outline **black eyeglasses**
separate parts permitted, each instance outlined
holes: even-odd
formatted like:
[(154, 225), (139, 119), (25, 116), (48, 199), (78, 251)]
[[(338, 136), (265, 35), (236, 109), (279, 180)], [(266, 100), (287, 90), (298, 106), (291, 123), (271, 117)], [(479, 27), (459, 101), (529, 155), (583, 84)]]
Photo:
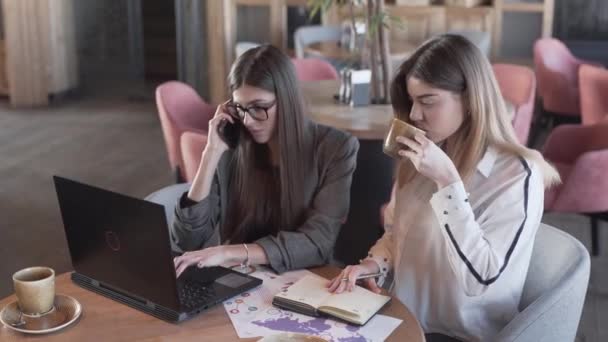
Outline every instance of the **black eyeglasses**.
[(257, 121), (264, 121), (268, 119), (268, 110), (272, 108), (276, 103), (276, 99), (270, 103), (264, 106), (258, 105), (254, 105), (247, 107), (243, 107), (242, 105), (229, 101), (225, 106), (228, 112), (228, 114), (232, 116), (241, 120), (244, 120), (247, 112), (251, 118)]

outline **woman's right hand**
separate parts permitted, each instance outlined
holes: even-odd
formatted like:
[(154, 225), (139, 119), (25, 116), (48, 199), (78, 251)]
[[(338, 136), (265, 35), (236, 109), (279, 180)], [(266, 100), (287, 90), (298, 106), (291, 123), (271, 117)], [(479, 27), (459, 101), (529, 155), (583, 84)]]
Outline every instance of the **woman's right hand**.
[(233, 124), (235, 123), (235, 119), (227, 113), (225, 106), (230, 100), (228, 100), (218, 106), (215, 113), (213, 118), (209, 122), (208, 135), (208, 139), (203, 153), (209, 153), (216, 154), (220, 157), (229, 148), (225, 141), (221, 138), (218, 132), (218, 127), (223, 121), (227, 121)]
[(234, 123), (235, 119), (226, 112), (225, 105), (228, 101), (218, 106), (213, 118), (209, 121), (207, 143), (203, 151), (198, 169), (194, 178), (192, 181), (192, 185), (188, 193), (188, 198), (197, 202), (207, 197), (210, 194), (213, 177), (220, 159), (223, 154), (229, 147), (220, 136), (218, 132), (218, 126), (225, 120)]
[[(361, 264), (348, 266), (337, 276), (331, 280), (327, 285), (329, 291), (333, 293), (341, 293), (346, 290), (351, 291), (354, 289), (357, 279), (361, 275), (374, 273), (378, 272), (378, 267), (375, 262), (368, 260), (364, 260)], [(365, 287), (366, 287), (373, 292), (380, 293), (381, 291), (376, 282), (375, 278), (368, 278), (363, 280), (362, 280)]]

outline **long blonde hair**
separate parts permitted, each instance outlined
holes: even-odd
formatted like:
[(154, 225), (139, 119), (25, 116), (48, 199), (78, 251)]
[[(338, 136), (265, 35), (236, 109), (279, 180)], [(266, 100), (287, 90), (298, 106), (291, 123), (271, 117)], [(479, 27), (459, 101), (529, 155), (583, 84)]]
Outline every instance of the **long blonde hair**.
[[(446, 153), (454, 163), (462, 179), (466, 182), (474, 172), (478, 163), (489, 145), (500, 151), (523, 157), (530, 160), (539, 166), (546, 187), (560, 182), (559, 174), (543, 157), (538, 151), (526, 147), (519, 143), (509, 117), (507, 109), (491, 66), (486, 57), (467, 39), (457, 35), (445, 34), (434, 38), (426, 42), (409, 58), (399, 67), (391, 85), (391, 99), (396, 118), (411, 123), (409, 116), (413, 104), (407, 92), (407, 79), (412, 76), (434, 87), (460, 94), (463, 102), (465, 116), (461, 126), (453, 135), (446, 139), (445, 146)], [(399, 188), (411, 180), (416, 173), (412, 163), (400, 162), (397, 169)]]

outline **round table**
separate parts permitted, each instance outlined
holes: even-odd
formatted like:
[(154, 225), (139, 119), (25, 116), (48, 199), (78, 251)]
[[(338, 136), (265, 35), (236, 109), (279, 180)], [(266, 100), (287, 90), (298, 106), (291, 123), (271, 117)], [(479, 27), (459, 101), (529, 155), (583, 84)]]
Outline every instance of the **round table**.
[(340, 82), (336, 80), (319, 81), (301, 82), (300, 84), (303, 93), (307, 101), (309, 113), (312, 120), (319, 123), (346, 131), (358, 138), (362, 140), (383, 140), (388, 131), (392, 119), (394, 118), (392, 106), (389, 104), (360, 106), (355, 107), (337, 102), (332, 96), (338, 93)]
[[(54, 341), (112, 341), (116, 340), (133, 341), (199, 341), (203, 340), (220, 341), (238, 341), (239, 339), (223, 306), (218, 305), (185, 322), (174, 324), (166, 322), (95, 293), (84, 289), (74, 284), (70, 279), (70, 273), (63, 273), (56, 278), (56, 287), (57, 293), (69, 295), (77, 299), (83, 305), (83, 313), (79, 320), (73, 325), (58, 332), (45, 335), (28, 335), (15, 332), (4, 326), (0, 327), (0, 341), (22, 341), (35, 340)], [(379, 313), (398, 318), (404, 320), (390, 336), (387, 341), (409, 341), (416, 342), (425, 340), (423, 332), (415, 318), (402, 303), (393, 298)], [(327, 278), (335, 276), (340, 270), (330, 266), (326, 266), (310, 270)], [(12, 295), (0, 301), (0, 308), (17, 299)], [(254, 341), (258, 339), (242, 339), (246, 341)]]
[[(337, 42), (331, 41), (327, 41), (323, 42), (319, 42), (310, 44), (305, 47), (304, 50), (307, 55), (317, 57), (326, 58), (334, 60), (343, 61), (351, 60), (357, 58), (357, 53), (341, 45)], [(403, 41), (390, 41), (390, 57), (393, 59), (403, 60), (415, 50), (417, 46)]]

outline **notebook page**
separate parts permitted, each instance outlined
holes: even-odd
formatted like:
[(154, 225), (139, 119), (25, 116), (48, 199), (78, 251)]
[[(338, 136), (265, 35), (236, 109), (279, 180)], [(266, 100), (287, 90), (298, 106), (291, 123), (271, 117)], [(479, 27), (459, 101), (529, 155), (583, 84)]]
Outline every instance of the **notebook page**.
[(326, 285), (329, 281), (327, 279), (314, 275), (307, 275), (289, 287), (287, 291), (279, 293), (274, 297), (280, 297), (307, 304), (317, 309), (331, 294), (327, 289)]
[(375, 293), (356, 285), (352, 292), (346, 291), (339, 294), (333, 294), (328, 297), (322, 305), (323, 307), (334, 308), (359, 316), (364, 323), (366, 321), (372, 316), (387, 302), (391, 299), (389, 297)]

